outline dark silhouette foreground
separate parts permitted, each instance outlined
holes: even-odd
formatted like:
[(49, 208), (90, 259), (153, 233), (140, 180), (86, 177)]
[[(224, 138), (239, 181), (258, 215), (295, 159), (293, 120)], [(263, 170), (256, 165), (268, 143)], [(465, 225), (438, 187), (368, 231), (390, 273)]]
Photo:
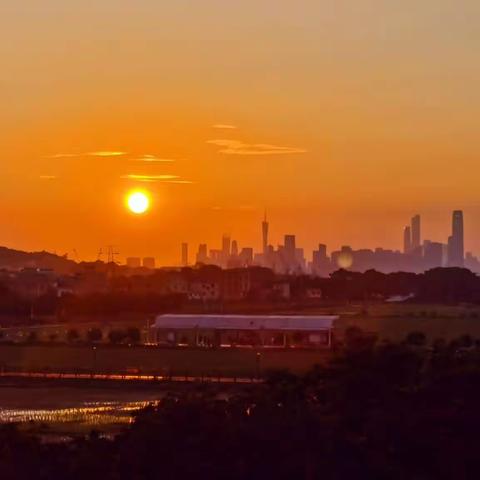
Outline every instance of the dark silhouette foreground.
[(450, 479), (478, 478), (480, 466), (480, 349), (437, 341), (433, 350), (428, 350), (411, 339), (406, 344), (377, 346), (357, 340), (346, 345), (346, 352), (334, 360), (328, 367), (316, 368), (303, 378), (283, 372), (272, 373), (265, 385), (249, 388), (225, 401), (216, 390), (192, 388), (191, 393), (168, 396), (160, 406), (142, 411), (132, 426), (113, 440), (106, 440), (93, 433), (88, 438), (61, 444), (43, 444), (38, 440), (20, 433), (13, 425), (0, 428), (0, 477), (5, 480), (16, 479), (261, 479)]

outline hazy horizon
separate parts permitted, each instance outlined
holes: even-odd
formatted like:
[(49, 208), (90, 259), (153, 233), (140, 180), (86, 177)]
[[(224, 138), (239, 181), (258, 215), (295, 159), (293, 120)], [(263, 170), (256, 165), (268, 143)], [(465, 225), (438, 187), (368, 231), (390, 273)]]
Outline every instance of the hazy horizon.
[[(53, 1), (0, 2), (0, 48), (2, 64), (0, 163), (3, 171), (0, 204), (3, 220), (1, 244), (13, 248), (73, 254), (74, 248), (81, 259), (94, 260), (100, 247), (116, 244), (122, 256), (154, 255), (160, 264), (179, 264), (181, 242), (189, 241), (191, 259), (199, 242), (218, 249), (223, 232), (245, 245), (260, 249), (263, 211), (268, 210), (271, 244), (280, 244), (285, 233), (294, 233), (307, 254), (320, 243), (327, 244), (330, 251), (346, 244), (356, 247), (402, 249), (402, 230), (414, 213), (422, 214), (422, 238), (446, 243), (454, 208), (465, 211), (465, 250), (480, 254), (480, 202), (477, 183), (479, 146), (480, 68), (478, 63), (480, 3), (472, 1), (377, 1), (367, 2), (248, 0), (227, 2), (218, 0), (159, 2), (151, 0)], [(124, 196), (135, 187), (149, 191), (153, 201), (149, 213), (136, 217), (124, 207)]]

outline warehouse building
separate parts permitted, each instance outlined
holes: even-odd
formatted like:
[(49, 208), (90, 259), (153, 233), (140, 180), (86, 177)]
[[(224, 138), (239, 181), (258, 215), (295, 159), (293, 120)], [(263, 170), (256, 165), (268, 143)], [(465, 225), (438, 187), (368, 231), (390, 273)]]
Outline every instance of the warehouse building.
[(271, 315), (158, 315), (149, 332), (150, 343), (167, 346), (178, 347), (229, 348), (303, 348), (326, 349), (331, 348), (334, 322), (338, 317), (333, 315), (325, 316), (305, 316), (293, 315), (289, 316)]

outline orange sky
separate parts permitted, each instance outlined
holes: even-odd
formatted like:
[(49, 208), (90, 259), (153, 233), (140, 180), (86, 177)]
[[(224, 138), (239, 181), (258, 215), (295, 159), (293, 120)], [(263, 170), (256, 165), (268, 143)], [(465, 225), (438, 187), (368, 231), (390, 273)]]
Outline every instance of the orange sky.
[[(404, 223), (417, 211), (423, 215), (425, 237), (445, 242), (449, 229), (451, 209), (463, 208), (465, 212), (467, 249), (480, 253), (479, 144), (480, 92), (479, 31), (480, 5), (477, 1), (426, 0), (422, 1), (222, 0), (128, 1), (44, 0), (0, 1), (0, 140), (2, 245), (29, 250), (45, 249), (62, 253), (77, 251), (81, 258), (94, 259), (100, 246), (116, 244), (123, 257), (133, 255), (154, 255), (162, 263), (179, 263), (181, 241), (189, 240), (193, 251), (201, 241), (218, 248), (222, 233), (228, 233), (242, 244), (260, 246), (260, 222), (266, 206), (271, 222), (272, 243), (279, 244), (284, 233), (297, 233), (299, 243), (309, 250), (321, 241), (336, 249), (341, 245), (400, 248)], [(137, 185), (152, 192), (154, 206), (148, 215), (135, 217), (124, 209), (124, 194)], [(150, 183), (132, 179), (132, 175), (149, 177)], [(108, 157), (97, 152), (125, 152)]]

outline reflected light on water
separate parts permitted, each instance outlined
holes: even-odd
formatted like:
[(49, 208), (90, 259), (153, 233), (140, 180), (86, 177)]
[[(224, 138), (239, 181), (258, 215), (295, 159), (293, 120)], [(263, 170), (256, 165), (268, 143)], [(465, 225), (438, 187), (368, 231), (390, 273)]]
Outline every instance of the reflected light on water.
[(157, 405), (159, 402), (144, 401), (139, 402), (130, 402), (126, 403), (114, 402), (88, 403), (81, 407), (66, 408), (58, 409), (28, 409), (24, 410), (18, 409), (0, 409), (0, 423), (25, 423), (29, 422), (50, 423), (75, 423), (92, 425), (119, 424), (128, 424), (133, 422), (134, 418), (132, 414), (151, 405)]

